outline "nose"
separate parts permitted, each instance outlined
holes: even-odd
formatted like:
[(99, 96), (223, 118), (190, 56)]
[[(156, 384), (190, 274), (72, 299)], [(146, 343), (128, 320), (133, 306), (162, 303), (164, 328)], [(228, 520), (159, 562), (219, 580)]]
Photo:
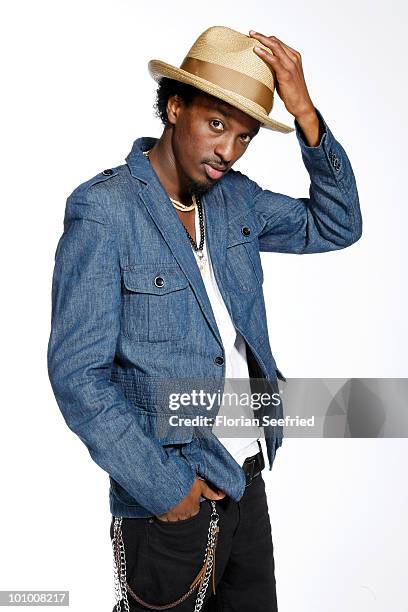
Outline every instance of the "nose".
[(214, 150), (214, 153), (219, 157), (223, 164), (229, 165), (234, 158), (234, 140), (231, 138), (226, 138), (218, 140), (218, 141)]

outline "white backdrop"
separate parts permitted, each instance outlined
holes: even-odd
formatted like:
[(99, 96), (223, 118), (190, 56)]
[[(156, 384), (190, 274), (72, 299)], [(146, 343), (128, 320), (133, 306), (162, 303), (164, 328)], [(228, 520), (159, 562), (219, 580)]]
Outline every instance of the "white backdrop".
[[(364, 224), (362, 240), (344, 251), (307, 256), (262, 254), (271, 345), (279, 365), (287, 377), (408, 377), (407, 348), (406, 242), (408, 216), (406, 204), (407, 151), (406, 104), (406, 4), (402, 2), (295, 0), (289, 3), (255, 2), (150, 2), (93, 0), (19, 1), (3, 7), (0, 42), (2, 49), (2, 161), (3, 199), (0, 247), (2, 252), (2, 335), (3, 357), (1, 451), (2, 467), (0, 589), (70, 589), (72, 611), (113, 609), (112, 561), (109, 536), (108, 477), (91, 460), (84, 445), (67, 429), (53, 397), (46, 370), (46, 348), (49, 334), (53, 256), (61, 232), (66, 197), (80, 183), (106, 168), (122, 163), (136, 137), (161, 134), (161, 125), (152, 112), (155, 86), (145, 66), (153, 56), (178, 65), (199, 33), (211, 25), (225, 25), (247, 33), (250, 28), (278, 37), (301, 52), (309, 95), (350, 157), (358, 183)], [(407, 524), (408, 502), (405, 469), (408, 453), (407, 440), (290, 440), (284, 440), (271, 473), (265, 473), (274, 540), (279, 612), (406, 611)], [(309, 183), (295, 136), (262, 131), (236, 167), (265, 187), (295, 196), (307, 196)], [(285, 123), (294, 121), (276, 95), (274, 115)]]

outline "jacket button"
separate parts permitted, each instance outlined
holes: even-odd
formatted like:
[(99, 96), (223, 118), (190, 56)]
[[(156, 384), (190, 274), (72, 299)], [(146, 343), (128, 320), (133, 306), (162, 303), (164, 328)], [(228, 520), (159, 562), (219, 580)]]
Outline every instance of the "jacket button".
[(241, 231), (244, 236), (249, 236), (251, 232), (250, 228), (246, 226), (245, 226), (241, 228)]
[(341, 163), (339, 159), (335, 153), (331, 150), (329, 152), (329, 157), (332, 165), (336, 171), (339, 171), (341, 167)]
[(221, 356), (217, 356), (214, 358), (214, 362), (218, 365), (223, 365), (224, 363), (224, 358)]
[(156, 276), (154, 280), (154, 284), (158, 287), (162, 287), (163, 286), (165, 282), (163, 278), (160, 276)]
[(103, 175), (109, 176), (113, 174), (113, 170), (111, 169), (106, 169), (103, 171)]

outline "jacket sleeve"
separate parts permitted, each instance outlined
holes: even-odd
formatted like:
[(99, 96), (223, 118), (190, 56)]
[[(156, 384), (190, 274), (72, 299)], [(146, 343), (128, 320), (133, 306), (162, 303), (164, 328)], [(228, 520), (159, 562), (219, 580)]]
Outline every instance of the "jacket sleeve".
[(195, 471), (183, 456), (168, 456), (159, 442), (145, 435), (138, 423), (137, 417), (118, 384), (109, 380), (117, 339), (120, 329), (121, 297), (121, 276), (116, 241), (101, 207), (95, 203), (76, 199), (71, 195), (67, 201), (64, 223), (64, 231), (57, 245), (52, 285), (51, 331), (47, 357), (49, 378), (59, 407), (68, 426), (85, 444), (93, 460), (143, 506), (156, 515), (164, 513), (181, 501), (188, 493), (196, 476)]
[(310, 177), (309, 197), (294, 198), (262, 188), (255, 182), (247, 178), (249, 182), (251, 204), (260, 223), (261, 230), (258, 237), (260, 251), (301, 254), (325, 252), (345, 248), (357, 241), (362, 235), (362, 222), (357, 187), (352, 167), (345, 151), (330, 130), (319, 110), (315, 109), (319, 118), (321, 129), (321, 138), (319, 144), (314, 147), (308, 146), (299, 125), (295, 119), (295, 130), (301, 150), (302, 158)]

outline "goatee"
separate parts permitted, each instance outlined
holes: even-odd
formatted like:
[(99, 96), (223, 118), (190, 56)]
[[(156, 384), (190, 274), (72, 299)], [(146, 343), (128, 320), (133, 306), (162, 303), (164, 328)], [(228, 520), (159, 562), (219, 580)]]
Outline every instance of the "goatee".
[(188, 182), (187, 189), (190, 196), (194, 194), (198, 196), (205, 194), (212, 186), (211, 184), (198, 182), (192, 180)]

